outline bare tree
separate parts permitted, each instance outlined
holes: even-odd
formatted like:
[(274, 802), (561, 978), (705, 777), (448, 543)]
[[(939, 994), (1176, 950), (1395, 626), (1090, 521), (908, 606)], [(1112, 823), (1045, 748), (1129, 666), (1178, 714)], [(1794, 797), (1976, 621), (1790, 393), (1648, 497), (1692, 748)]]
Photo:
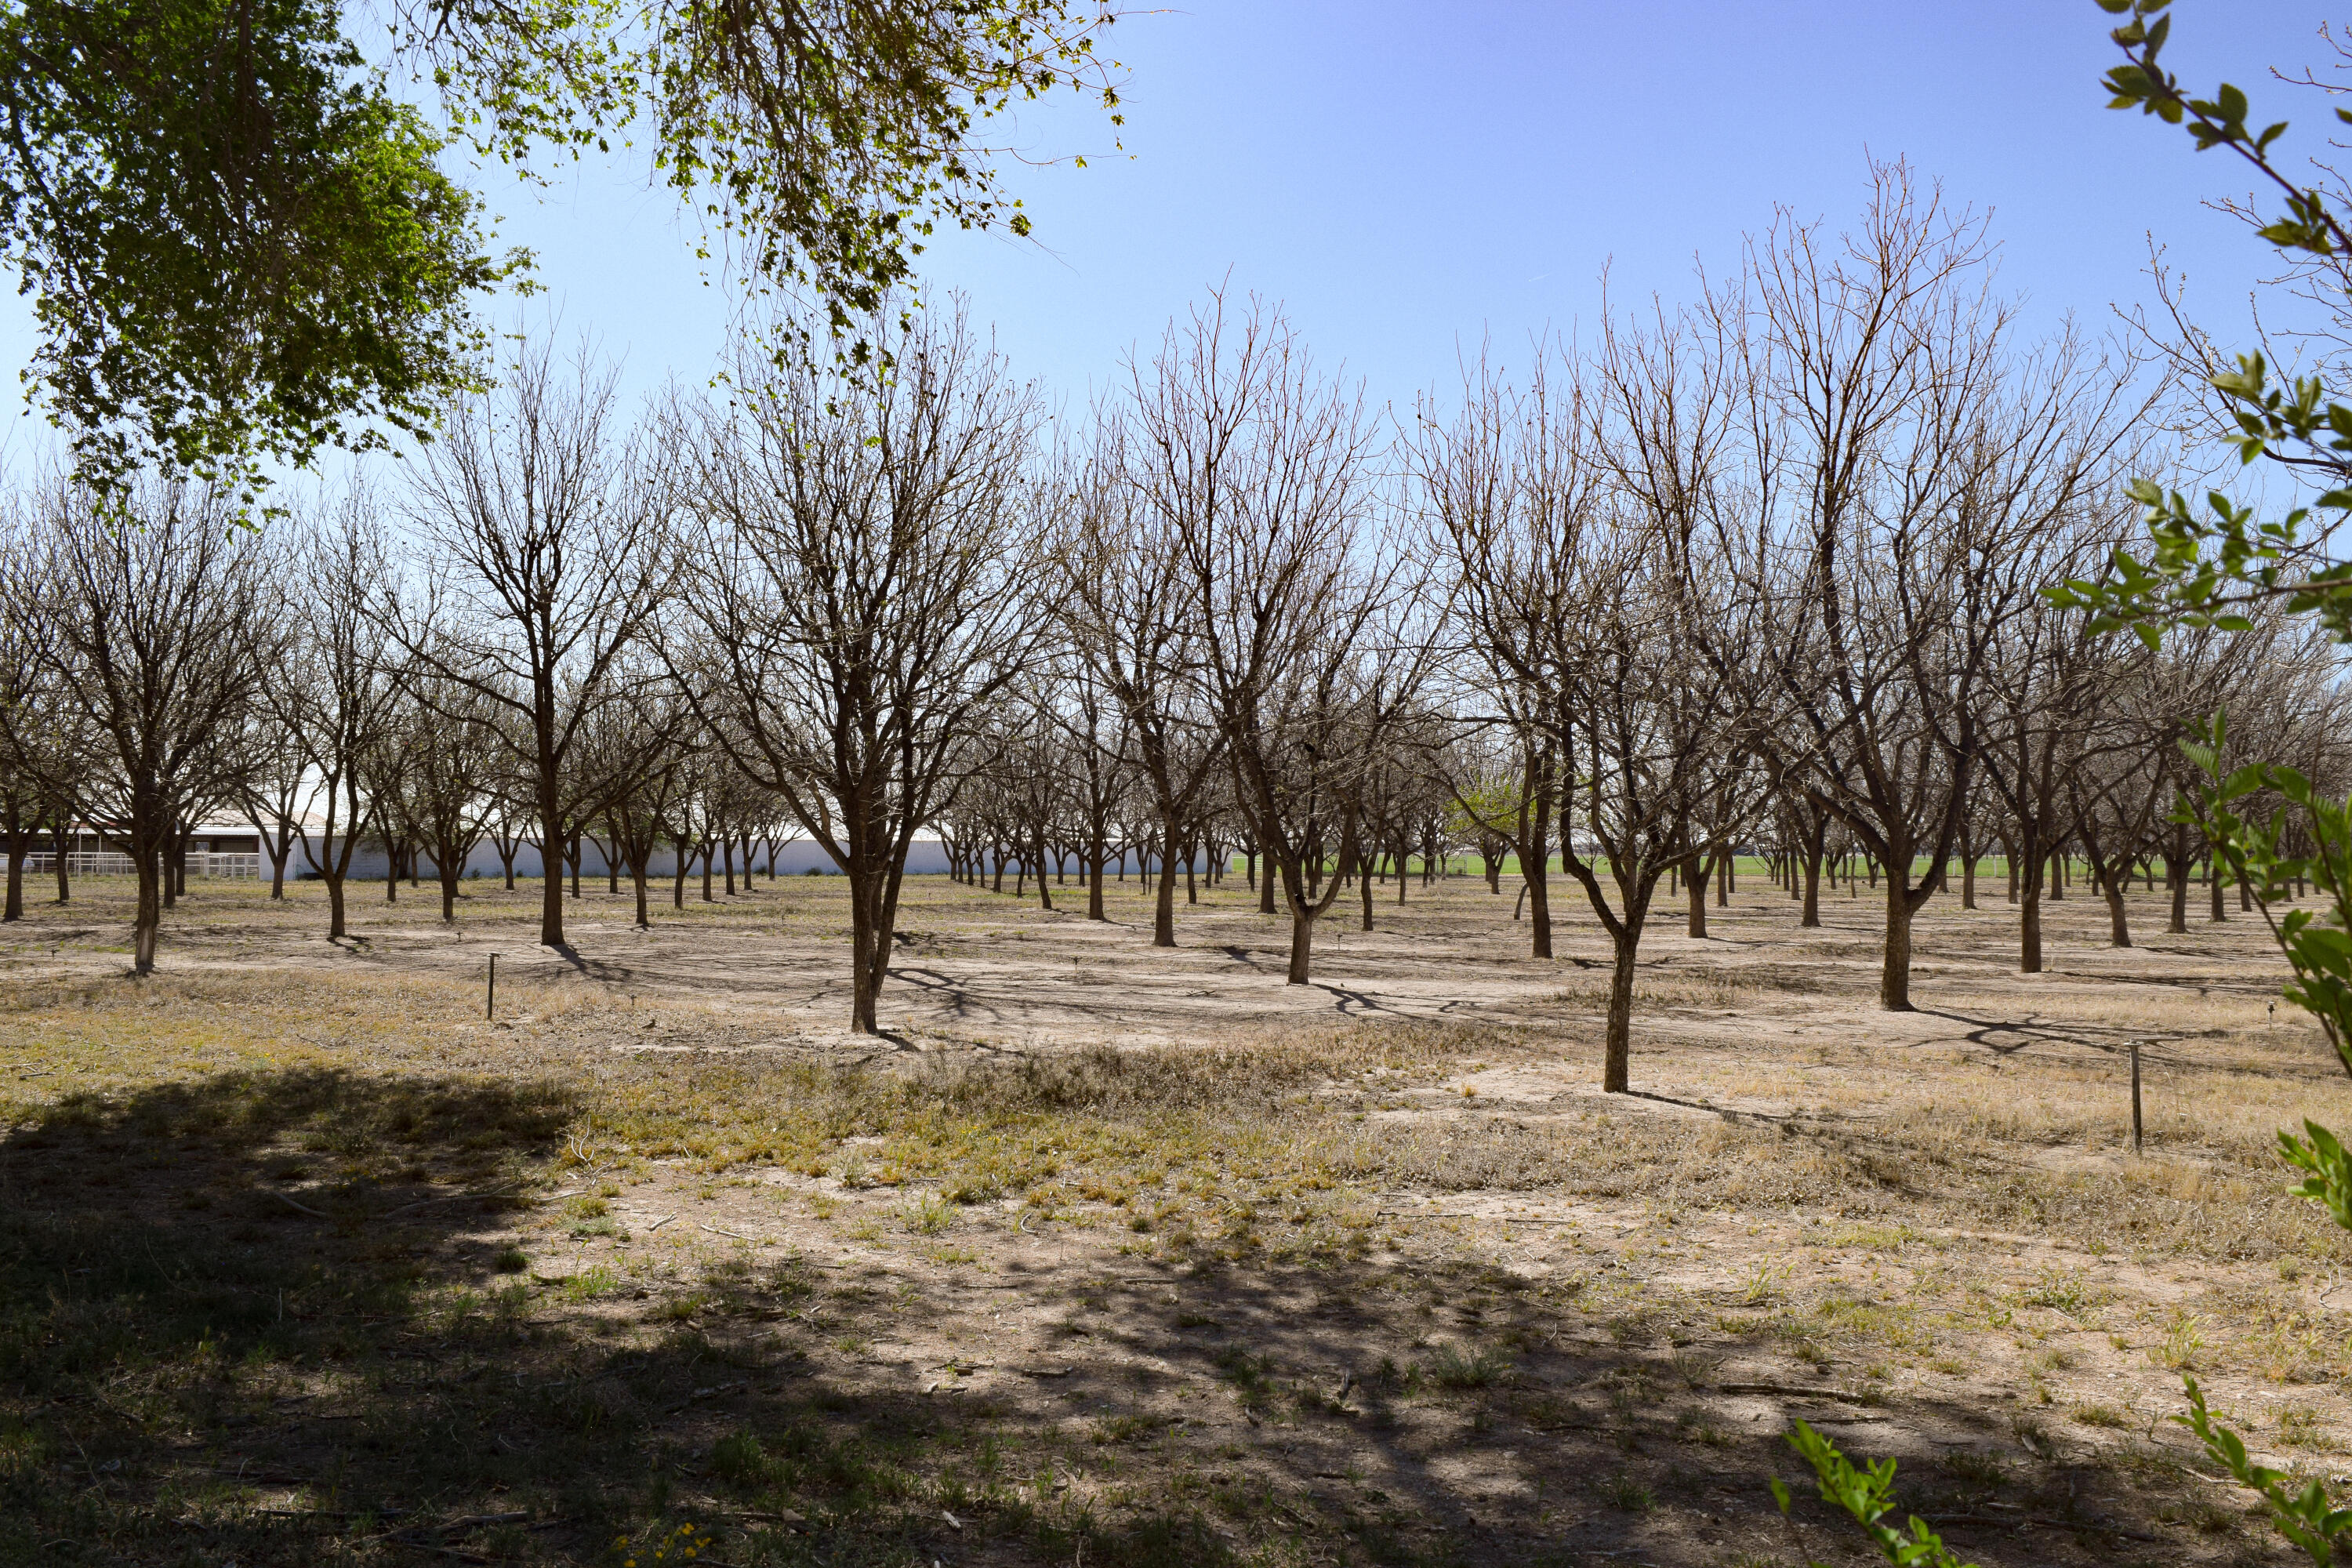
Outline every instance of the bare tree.
[(347, 936), (346, 882), (356, 850), (378, 818), (378, 803), (366, 777), (396, 710), (395, 653), (379, 616), (380, 602), (393, 590), (389, 545), (368, 492), (354, 489), (331, 512), (305, 521), (281, 552), (274, 607), (293, 637), (286, 666), (264, 686), (263, 700), (316, 786), (315, 828), (306, 823), (298, 837), (305, 861), (325, 883), (329, 900), (329, 941)]
[(1426, 399), (1417, 426), (1414, 461), (1420, 504), (1430, 519), (1460, 610), (1456, 668), (1475, 671), (1465, 715), (1508, 736), (1517, 776), (1507, 787), (1456, 792), (1457, 803), (1481, 830), (1507, 839), (1520, 865), (1535, 958), (1553, 956), (1549, 872), (1565, 773), (1574, 767), (1565, 670), (1540, 644), (1589, 608), (1578, 562), (1585, 531), (1594, 519), (1601, 471), (1586, 437), (1582, 387), (1573, 372), (1555, 388), (1541, 352), (1525, 395), (1509, 391), (1490, 364), (1465, 382), (1462, 408), (1451, 421), (1441, 421)]
[(394, 731), (409, 821), (419, 849), (432, 862), (439, 888), (444, 922), (455, 922), (459, 883), (470, 857), (486, 834), (486, 817), (495, 809), (491, 777), (499, 748), (495, 714), (478, 692), (426, 671), (409, 671), (404, 678), (408, 702)]
[(604, 704), (635, 698), (623, 657), (654, 622), (671, 578), (666, 476), (656, 451), (620, 430), (614, 370), (598, 367), (585, 351), (561, 366), (544, 344), (525, 347), (497, 393), (458, 403), (448, 411), (442, 438), (425, 448), (406, 505), (430, 553), (425, 595), (417, 606), (392, 605), (394, 629), (412, 663), (509, 716), (496, 730), (512, 748), (542, 849), (541, 943), (562, 947), (564, 940), (561, 878), (562, 855), (617, 782), (573, 766), (583, 734)]
[(1259, 305), (1229, 324), (1224, 298), (1217, 295), (1181, 329), (1172, 326), (1148, 375), (1136, 372), (1133, 467), (1178, 555), (1192, 649), (1185, 663), (1225, 747), (1238, 806), (1281, 889), (1292, 926), (1288, 983), (1309, 982), (1314, 922), (1329, 907), (1362, 849), (1361, 789), (1393, 726), (1412, 711), (1433, 650), (1420, 599), (1421, 577), (1372, 525), (1377, 508), (1372, 431), (1359, 395), (1322, 378), (1286, 321)]
[(312, 792), (312, 781), (302, 752), (290, 727), (265, 702), (257, 706), (239, 746), (247, 763), (238, 780), (237, 805), (255, 828), (261, 852), (270, 864), (270, 899), (283, 900), (286, 869), (301, 831)]
[(1874, 165), (1874, 196), (1859, 230), (1837, 242), (1785, 216), (1751, 249), (1747, 293), (1719, 291), (1710, 302), (1724, 342), (1740, 345), (1747, 502), (1719, 532), (1758, 620), (1755, 634), (1773, 654), (1769, 721), (1758, 730), (1781, 778), (1840, 821), (1885, 877), (1881, 1006), (1908, 1011), (1912, 921), (1937, 887), (1957, 844), (1984, 748), (1980, 686), (2000, 629), (2042, 587), (2014, 559), (2037, 529), (2079, 510), (2104, 476), (2126, 420), (2116, 418), (2124, 378), (2064, 340), (2040, 356), (2009, 352), (2011, 310), (1990, 295), (1980, 218), (1947, 210), (1938, 193), (1919, 193), (1903, 165)]
[(1098, 420), (1095, 444), (1053, 552), (1058, 596), (1068, 605), (1067, 631), (1078, 657), (1095, 672), (1118, 705), (1137, 770), (1160, 827), (1152, 945), (1173, 947), (1176, 864), (1171, 850), (1180, 825), (1192, 816), (1227, 763), (1223, 735), (1201, 703), (1194, 632), (1200, 613), (1163, 486), (1173, 479), (1142, 448), (1131, 447), (1127, 424), (1118, 413), (1108, 411)]
[(5, 902), (0, 904), (0, 921), (24, 919), (24, 866), (54, 795), (52, 780), (63, 779), (68, 770), (57, 742), (58, 686), (36, 654), (37, 641), (31, 618), (21, 613), (23, 606), (6, 589), (22, 582), (27, 599), (37, 599), (41, 590), (34, 568), (34, 535), (17, 518), (0, 524), (0, 849), (6, 857)]
[[(1758, 795), (1746, 741), (1748, 666), (1713, 656), (1744, 645), (1734, 606), (1706, 586), (1726, 577), (1709, 554), (1729, 403), (1723, 362), (1693, 343), (1682, 324), (1664, 322), (1651, 335), (1610, 333), (1597, 367), (1539, 364), (1522, 393), (1484, 367), (1450, 425), (1425, 415), (1415, 451), (1417, 486), (1452, 576), (1469, 679), (1482, 697), (1508, 693), (1500, 721), (1519, 738), (1562, 759), (1561, 858), (1612, 940), (1613, 959), (1602, 1068), (1604, 1091), (1628, 1089), (1633, 988), (1642, 938), (1660, 880), (1738, 833)], [(1692, 880), (1691, 896), (1703, 920), (1704, 878)], [(1706, 621), (1711, 641), (1693, 634)]]
[(232, 499), (190, 484), (149, 481), (103, 498), (63, 485), (47, 494), (36, 531), (38, 552), (7, 584), (5, 614), (30, 626), (34, 657), (54, 679), (58, 697), (89, 729), (99, 767), (82, 783), (82, 794), (131, 858), (138, 880), (133, 971), (143, 977), (154, 970), (166, 861), (184, 802), (220, 787), (210, 773), (215, 741), (236, 729), (272, 661), (260, 610), (261, 548), (252, 536), (232, 525)]
[(623, 782), (613, 791), (602, 813), (614, 861), (628, 868), (634, 895), (635, 923), (641, 931), (650, 929), (648, 886), (652, 859), (664, 841), (672, 841), (681, 872), (688, 857), (688, 844), (676, 835), (684, 795), (696, 784), (698, 738), (690, 706), (678, 692), (668, 689), (627, 705), (612, 705), (601, 714), (590, 736), (598, 771)]
[(781, 369), (747, 353), (731, 405), (689, 415), (679, 438), (698, 458), (690, 500), (701, 525), (691, 591), (709, 639), (673, 653), (673, 663), (732, 762), (761, 787), (777, 794), (848, 880), (852, 914), (852, 1027), (875, 1034), (908, 847), (919, 828), (950, 811), (964, 779), (962, 737), (1029, 659), (1039, 625), (1024, 589), (1036, 571), (1039, 503), (1025, 478), (1039, 416), (1034, 400), (970, 333), (959, 313), (937, 312), (895, 341), (889, 373), (876, 384), (848, 382), (813, 365)]
[(1071, 778), (1067, 802), (1087, 882), (1087, 919), (1106, 921), (1105, 877), (1113, 851), (1117, 821), (1139, 779), (1134, 727), (1126, 704), (1117, 701), (1110, 682), (1093, 660), (1074, 653), (1062, 659), (1050, 713), (1067, 742)]

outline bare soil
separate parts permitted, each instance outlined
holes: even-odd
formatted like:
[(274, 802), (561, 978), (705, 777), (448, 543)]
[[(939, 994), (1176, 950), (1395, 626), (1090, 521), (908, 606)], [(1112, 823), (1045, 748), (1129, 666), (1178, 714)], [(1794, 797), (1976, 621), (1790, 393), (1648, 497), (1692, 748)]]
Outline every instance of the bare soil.
[[(846, 915), (837, 879), (790, 879), (629, 927), (629, 894), (586, 888), (561, 952), (535, 945), (537, 890), (474, 883), (453, 927), (429, 889), (361, 891), (352, 941), (327, 944), (320, 894), (202, 883), (167, 922), (162, 974), (126, 978), (128, 889), (91, 881), (0, 936), (0, 1558), (13, 1563), (651, 1562), (882, 1563), (1861, 1562), (1854, 1537), (1806, 1500), (1793, 1542), (1765, 1486), (1803, 1473), (1782, 1435), (1803, 1418), (1859, 1458), (1895, 1457), (1901, 1497), (1977, 1563), (2237, 1562), (2287, 1556), (2172, 1422), (2188, 1371), (2267, 1461), (2342, 1484), (2352, 1432), (2345, 1237), (2287, 1188), (2275, 1129), (2352, 1121), (2352, 1089), (2309, 1024), (2275, 1001), (2284, 969), (2253, 916), (2163, 934), (2163, 894), (2134, 894), (2135, 949), (2108, 948), (2105, 906), (2079, 896), (2048, 906), (2049, 971), (2017, 974), (2013, 910), (1939, 898), (1919, 922), (1915, 1013), (1877, 1011), (1876, 903), (1839, 890), (1810, 932), (1785, 895), (1751, 879), (1694, 941), (1675, 912), (1645, 942), (1632, 1096), (1596, 1090), (1607, 946), (1589, 914), (1562, 898), (1556, 959), (1531, 960), (1509, 896), (1461, 876), (1333, 910), (1308, 987), (1282, 984), (1287, 930), (1234, 880), (1179, 909), (1179, 947), (1154, 951), (1140, 889), (1114, 886), (1110, 921), (933, 880), (911, 884), (879, 1039), (847, 1034)], [(2130, 1042), (2140, 1042), (2147, 1147), (2131, 1151)], [(495, 952), (499, 1016), (482, 1016)]]

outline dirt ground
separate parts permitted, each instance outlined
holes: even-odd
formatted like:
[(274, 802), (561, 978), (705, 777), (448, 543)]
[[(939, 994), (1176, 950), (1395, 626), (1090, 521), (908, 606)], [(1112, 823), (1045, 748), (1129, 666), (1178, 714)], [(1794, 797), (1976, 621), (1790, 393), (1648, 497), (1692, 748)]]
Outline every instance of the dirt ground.
[[(536, 947), (536, 890), (476, 883), (449, 927), (430, 888), (359, 891), (352, 940), (328, 944), (320, 891), (205, 883), (168, 920), (157, 977), (126, 978), (128, 888), (91, 880), (0, 937), (0, 1561), (215, 1564), (419, 1561), (714, 1563), (1751, 1563), (1864, 1560), (1819, 1502), (1800, 1502), (1793, 1541), (1765, 1485), (1804, 1473), (1782, 1436), (1801, 1417), (1858, 1457), (1895, 1457), (1901, 1498), (1979, 1564), (2286, 1561), (2176, 1425), (2186, 1371), (2268, 1462), (2352, 1481), (2352, 1281), (2343, 1234), (2287, 1191), (2276, 1128), (2352, 1122), (2352, 1089), (2309, 1024), (2275, 1000), (2283, 968), (2252, 917), (2162, 933), (2162, 894), (2132, 896), (2137, 948), (2108, 948), (2105, 907), (2077, 895), (2048, 907), (2049, 972), (2015, 973), (2015, 919), (1995, 882), (1979, 911), (1939, 898), (1920, 921), (1914, 1014), (1876, 1011), (1876, 904), (1837, 892), (1818, 931), (1753, 876), (1696, 942), (1674, 917), (1645, 942), (1631, 1097), (1596, 1090), (1606, 945), (1590, 913), (1562, 896), (1556, 959), (1532, 960), (1510, 896), (1461, 877), (1378, 889), (1373, 933), (1343, 903), (1319, 940), (1316, 984), (1282, 984), (1286, 931), (1234, 882), (1179, 909), (1179, 947), (1155, 952), (1139, 889), (1114, 886), (1110, 921), (929, 879), (911, 883), (879, 1040), (847, 1034), (846, 913), (837, 879), (788, 879), (629, 927), (629, 897), (592, 883), (570, 908), (569, 951)], [(2130, 1150), (2129, 1045), (2141, 1041), (2147, 1146)], [(482, 1016), (493, 952), (499, 1014)]]

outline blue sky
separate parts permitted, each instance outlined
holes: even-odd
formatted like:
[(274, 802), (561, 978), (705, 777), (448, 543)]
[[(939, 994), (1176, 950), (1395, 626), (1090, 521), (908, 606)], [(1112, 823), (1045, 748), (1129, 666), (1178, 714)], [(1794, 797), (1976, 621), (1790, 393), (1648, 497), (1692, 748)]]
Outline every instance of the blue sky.
[[(1120, 375), (1121, 359), (1220, 280), (1282, 300), (1323, 360), (1364, 378), (1373, 400), (1409, 406), (1417, 389), (1454, 380), (1456, 348), (1489, 336), (1507, 358), (1545, 327), (1564, 331), (1595, 320), (1604, 267), (1620, 299), (1687, 291), (1695, 257), (1727, 269), (1742, 236), (1770, 222), (1776, 203), (1838, 226), (1859, 209), (1868, 153), (1906, 157), (1958, 199), (1992, 209), (2004, 282), (2045, 326), (2068, 310), (2104, 330), (2111, 303), (2145, 300), (2148, 231), (2189, 274), (2200, 310), (2234, 327), (2263, 258), (2242, 231), (2200, 203), (2247, 182), (2221, 154), (2195, 155), (2179, 132), (2105, 109), (2095, 82), (2115, 58), (2092, 0), (1960, 4), (1246, 4), (1201, 0), (1121, 20), (1109, 46), (1129, 68), (1124, 155), (1097, 110), (1074, 102), (1030, 111), (998, 132), (1038, 155), (1088, 153), (1089, 164), (1014, 171), (1037, 240), (950, 234), (924, 259), (929, 287), (961, 289), (1014, 363), (1074, 407)], [(692, 259), (693, 231), (635, 153), (579, 168), (543, 194), (485, 179), (509, 240), (536, 247), (550, 292), (530, 315), (594, 334), (636, 387), (706, 377), (724, 342), (728, 310)], [(2327, 116), (2315, 95), (2264, 81), (2265, 68), (2323, 63), (2322, 9), (2301, 0), (2179, 0), (2169, 63), (2194, 85), (2233, 79), (2312, 149)], [(0, 353), (26, 343), (21, 314), (0, 318)]]

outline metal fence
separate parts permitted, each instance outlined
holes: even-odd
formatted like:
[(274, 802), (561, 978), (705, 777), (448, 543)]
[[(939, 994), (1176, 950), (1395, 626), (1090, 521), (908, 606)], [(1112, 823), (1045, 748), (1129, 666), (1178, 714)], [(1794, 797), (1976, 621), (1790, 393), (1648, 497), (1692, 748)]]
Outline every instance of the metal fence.
[[(236, 879), (258, 879), (263, 874), (264, 858), (257, 852), (191, 852), (187, 858), (188, 873), (194, 877)], [(131, 857), (119, 851), (74, 851), (64, 856), (68, 875), (79, 877), (133, 875), (134, 868)], [(27, 874), (53, 873), (58, 857), (54, 852), (36, 852), (26, 856), (25, 864)]]

